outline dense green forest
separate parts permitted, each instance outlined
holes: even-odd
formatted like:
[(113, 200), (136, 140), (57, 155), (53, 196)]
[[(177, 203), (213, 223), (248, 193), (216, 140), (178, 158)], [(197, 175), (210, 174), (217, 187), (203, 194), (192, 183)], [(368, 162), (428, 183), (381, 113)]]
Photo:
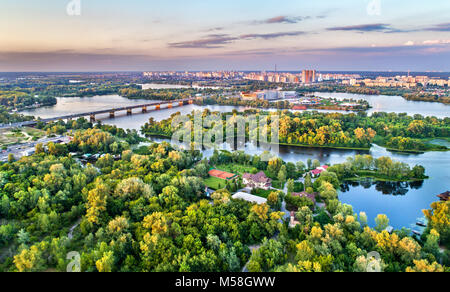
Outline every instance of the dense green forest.
[(14, 113), (10, 113), (10, 111), (3, 106), (0, 106), (0, 124), (4, 124), (20, 122), (26, 121), (33, 120), (33, 117), (28, 116), (24, 116), (20, 114)]
[[(216, 152), (211, 161), (203, 160), (199, 152), (180, 151), (165, 143), (141, 147), (138, 154), (130, 150), (115, 133), (122, 133), (116, 128), (75, 129), (73, 141), (59, 150), (50, 144), (48, 148), (38, 147), (36, 155), (0, 165), (0, 269), (4, 271), (65, 271), (69, 261), (66, 256), (71, 250), (81, 253), (81, 270), (106, 272), (117, 271), (183, 271), (187, 272), (222, 271), (241, 271), (245, 265), (249, 271), (365, 271), (368, 265), (367, 254), (371, 251), (378, 251), (382, 257), (379, 269), (386, 271), (445, 271), (440, 261), (448, 266), (448, 254), (439, 253), (439, 243), (448, 244), (449, 226), (449, 203), (435, 203), (426, 214), (430, 219), (430, 228), (422, 238), (410, 238), (406, 229), (390, 234), (384, 230), (390, 222), (385, 216), (378, 216), (375, 229), (368, 227), (366, 214), (355, 214), (350, 206), (341, 204), (337, 199), (337, 191), (342, 173), (326, 172), (314, 183), (306, 181), (306, 188), (319, 193), (319, 199), (326, 203), (326, 209), (312, 210), (306, 202), (293, 202), (299, 224), (291, 229), (284, 220), (278, 204), (285, 194), (275, 192), (269, 196), (268, 204), (258, 205), (231, 199), (228, 190), (220, 190), (211, 195), (212, 202), (206, 197), (204, 179), (208, 177), (209, 163), (224, 163), (246, 165), (265, 170), (274, 175), (292, 168), (295, 177), (318, 162), (287, 164), (275, 156), (268, 162), (241, 152), (234, 153)], [(395, 167), (395, 163), (357, 157), (347, 165), (351, 170)], [(88, 152), (105, 154), (93, 164), (82, 164), (67, 152)], [(112, 155), (120, 152), (122, 156), (118, 159)], [(257, 246), (254, 252), (250, 252), (250, 246)]]
[(26, 92), (18, 91), (6, 91), (0, 90), (0, 105), (8, 109), (15, 109), (20, 110), (28, 107), (37, 105), (40, 106), (50, 106), (56, 104), (56, 100), (54, 97), (44, 96), (36, 96)]
[(132, 99), (137, 99), (160, 100), (173, 100), (184, 99), (189, 98), (199, 92), (194, 89), (148, 89), (144, 90), (133, 88), (125, 88), (120, 90), (119, 91), (119, 95)]
[[(251, 110), (243, 112), (237, 112), (221, 114), (222, 120), (225, 126), (227, 116), (233, 115), (237, 118), (228, 122), (233, 122), (245, 119), (248, 115), (257, 113), (262, 116), (267, 115), (279, 115), (279, 137), (280, 143), (289, 145), (330, 147), (369, 148), (374, 143), (396, 150), (405, 151), (447, 150), (444, 146), (433, 145), (422, 141), (427, 138), (442, 137), (446, 138), (450, 137), (450, 118), (438, 119), (434, 117), (423, 117), (419, 115), (412, 117), (405, 114), (385, 113), (375, 113), (369, 117), (365, 113), (351, 114), (307, 112), (295, 112), (284, 111), (277, 113), (268, 113)], [(158, 122), (151, 120), (142, 127), (142, 132), (148, 136), (159, 135), (171, 137), (174, 132), (181, 129), (172, 129), (172, 121), (178, 114), (174, 114), (169, 119)], [(256, 134), (249, 133), (247, 124), (247, 136)], [(189, 116), (193, 121), (193, 114)], [(208, 130), (203, 128), (204, 132)]]

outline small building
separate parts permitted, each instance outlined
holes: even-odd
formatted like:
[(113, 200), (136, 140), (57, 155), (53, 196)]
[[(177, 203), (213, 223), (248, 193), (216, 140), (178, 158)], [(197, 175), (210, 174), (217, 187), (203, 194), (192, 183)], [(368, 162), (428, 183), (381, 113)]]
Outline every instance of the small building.
[(263, 204), (267, 203), (267, 199), (242, 192), (238, 192), (232, 196), (232, 199), (239, 200), (244, 200), (251, 203), (255, 203), (260, 205)]
[(329, 168), (330, 167), (326, 165), (322, 165), (324, 166), (321, 166), (311, 171), (312, 178), (313, 177), (317, 177)]
[(441, 201), (449, 201), (450, 193), (450, 191), (448, 191), (446, 192), (441, 194), (436, 197), (439, 197)]
[(272, 186), (272, 180), (266, 176), (264, 172), (262, 171), (258, 173), (253, 175), (254, 174), (245, 173), (243, 176), (243, 184), (247, 187), (253, 189), (260, 189), (269, 190)]
[(290, 214), (290, 220), (289, 227), (291, 228), (295, 228), (298, 224), (299, 226), (300, 222), (296, 220), (295, 216), (295, 212), (291, 211)]
[(22, 156), (27, 157), (32, 155), (35, 154), (35, 148), (31, 148), (27, 149), (22, 152)]

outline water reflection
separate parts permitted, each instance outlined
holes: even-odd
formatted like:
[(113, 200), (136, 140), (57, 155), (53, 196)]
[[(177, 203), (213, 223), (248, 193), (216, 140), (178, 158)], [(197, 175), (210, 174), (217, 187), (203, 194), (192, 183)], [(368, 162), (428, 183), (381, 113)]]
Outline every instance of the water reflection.
[(351, 191), (351, 189), (361, 186), (365, 189), (370, 189), (374, 187), (376, 191), (383, 195), (404, 196), (412, 189), (417, 190), (421, 189), (424, 185), (424, 181), (404, 182), (375, 181), (372, 179), (365, 179), (360, 181), (348, 181), (344, 182), (341, 186), (341, 192), (346, 193)]

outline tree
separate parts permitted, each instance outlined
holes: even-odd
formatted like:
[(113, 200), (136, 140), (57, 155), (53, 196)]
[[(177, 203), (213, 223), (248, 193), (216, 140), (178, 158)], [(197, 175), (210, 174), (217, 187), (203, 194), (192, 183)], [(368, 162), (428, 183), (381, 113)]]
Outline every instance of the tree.
[(361, 226), (365, 227), (366, 226), (367, 226), (368, 221), (367, 214), (364, 212), (360, 212), (359, 216), (359, 220), (361, 224)]
[(15, 162), (16, 159), (15, 158), (13, 154), (11, 152), (8, 156), (8, 163), (12, 163)]
[(297, 176), (296, 165), (290, 162), (286, 164), (286, 167), (287, 177), (291, 179), (297, 178)]
[(312, 168), (315, 168), (313, 169), (320, 167), (321, 165), (319, 160), (315, 159), (316, 160), (313, 160), (312, 164)]
[(226, 190), (221, 190), (214, 192), (211, 196), (211, 197), (214, 201), (214, 204), (225, 204), (229, 202), (230, 202), (231, 196), (231, 194)]
[(287, 188), (288, 194), (291, 193), (293, 193), (295, 188), (295, 184), (293, 179), (289, 179), (287, 183)]
[(278, 192), (271, 192), (268, 197), (267, 199), (269, 206), (270, 206), (274, 209), (279, 210), (281, 207), (281, 201)]
[(376, 218), (375, 220), (376, 224), (375, 230), (376, 230), (379, 232), (381, 232), (386, 229), (389, 225), (389, 221), (388, 217), (384, 214), (379, 214)]
[(297, 172), (302, 173), (304, 173), (306, 168), (306, 166), (302, 161), (298, 161), (296, 164), (297, 170)]
[(37, 143), (39, 144), (36, 144), (35, 148), (35, 152), (36, 154), (45, 153), (45, 150), (42, 143)]
[(338, 194), (336, 190), (332, 184), (326, 181), (323, 181), (318, 189), (320, 196), (327, 201), (332, 200), (337, 198)]
[(101, 259), (99, 259), (96, 263), (97, 270), (100, 272), (109, 272), (107, 273), (113, 272), (114, 268), (114, 253), (111, 251), (107, 251), (109, 252), (104, 253)]
[(435, 272), (439, 272), (441, 273), (445, 271), (443, 267), (439, 264), (435, 262), (431, 264), (426, 260), (414, 260), (414, 266), (412, 267), (408, 267), (405, 272), (428, 272), (426, 273)]
[(278, 179), (283, 185), (286, 182), (287, 174), (286, 166), (284, 165), (283, 165), (280, 170), (278, 174)]
[(301, 207), (295, 215), (296, 218), (300, 223), (303, 229), (307, 234), (311, 228), (314, 221), (313, 213), (310, 208), (305, 206), (306, 207)]
[(450, 202), (434, 202), (431, 206), (431, 210), (425, 210), (423, 211), (427, 219), (430, 223), (430, 227), (434, 228), (438, 232), (442, 238), (442, 242), (447, 242), (450, 237)]
[(269, 161), (267, 170), (270, 176), (273, 177), (277, 177), (278, 173), (279, 173), (282, 166), (282, 160), (279, 158), (275, 158), (277, 157), (273, 158)]
[(247, 266), (250, 272), (267, 272), (272, 271), (277, 265), (281, 264), (286, 260), (287, 256), (284, 250), (283, 245), (281, 242), (271, 239), (270, 240), (264, 239), (264, 240), (259, 250), (254, 251)]
[(113, 220), (111, 220), (108, 224), (108, 231), (113, 234), (120, 234), (124, 232), (126, 232), (129, 227), (129, 225), (128, 221), (125, 217), (121, 216), (122, 217), (117, 217)]
[(154, 195), (153, 188), (149, 185), (144, 183), (141, 179), (137, 178), (129, 178), (120, 182), (117, 187), (115, 191), (115, 195), (120, 198), (125, 199), (129, 199), (133, 200), (139, 197), (149, 198)]
[(305, 191), (307, 188), (311, 188), (313, 186), (312, 181), (311, 175), (312, 174), (308, 173), (307, 174), (305, 177)]
[(18, 255), (14, 256), (14, 263), (16, 267), (19, 272), (33, 272), (42, 271), (45, 267), (46, 262), (43, 255), (43, 251), (40, 249), (46, 244), (44, 243), (41, 245), (34, 245), (27, 249), (23, 249)]
[(87, 209), (86, 216), (89, 222), (100, 224), (100, 217), (103, 212), (106, 211), (107, 201), (110, 192), (108, 186), (100, 182), (93, 190), (89, 191), (88, 196)]
[(169, 221), (165, 214), (160, 212), (157, 212), (152, 214), (145, 217), (143, 223), (143, 227), (151, 230), (153, 235), (165, 235), (169, 230)]
[(25, 229), (20, 229), (17, 235), (18, 239), (18, 243), (22, 245), (22, 244), (25, 245), (29, 243), (30, 239), (29, 233), (24, 230)]

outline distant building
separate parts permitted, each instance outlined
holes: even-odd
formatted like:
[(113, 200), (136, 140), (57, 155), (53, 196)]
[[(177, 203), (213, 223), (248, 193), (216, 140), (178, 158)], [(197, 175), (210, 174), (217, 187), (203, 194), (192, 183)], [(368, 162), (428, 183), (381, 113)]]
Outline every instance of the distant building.
[(247, 201), (247, 202), (259, 204), (259, 205), (267, 203), (267, 199), (242, 192), (238, 192), (232, 196), (232, 199), (236, 199), (237, 200), (239, 199)]
[(296, 91), (283, 91), (279, 92), (279, 98), (286, 99), (293, 99), (298, 97), (298, 95)]
[(316, 71), (314, 70), (303, 70), (302, 73), (302, 83), (307, 84), (314, 83), (316, 80)]
[(262, 189), (267, 190), (271, 188), (272, 184), (271, 185), (272, 180), (266, 176), (264, 172), (262, 172), (262, 171), (258, 173), (253, 175), (254, 174), (245, 173), (243, 176), (243, 184), (252, 189)]

